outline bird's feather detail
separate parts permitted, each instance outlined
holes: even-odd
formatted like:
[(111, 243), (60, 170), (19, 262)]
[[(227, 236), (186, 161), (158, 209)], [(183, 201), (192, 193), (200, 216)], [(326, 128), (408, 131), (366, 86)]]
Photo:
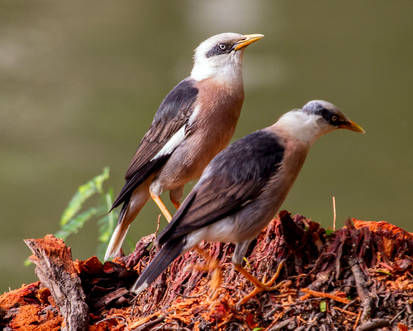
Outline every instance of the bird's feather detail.
[(142, 291), (154, 281), (168, 266), (173, 260), (181, 254), (185, 243), (183, 240), (178, 240), (174, 241), (171, 241), (164, 245), (159, 252), (151, 262), (146, 268), (132, 287), (131, 292), (138, 294)]
[(113, 204), (109, 212), (123, 203), (128, 203), (131, 195), (135, 189), (141, 184), (152, 174), (157, 171), (165, 164), (169, 157), (169, 155), (164, 155), (148, 162), (141, 167), (131, 178), (127, 179), (125, 183)]
[(283, 159), (284, 147), (279, 138), (273, 133), (261, 129), (237, 141), (217, 155), (210, 163), (203, 173), (200, 180), (185, 200), (181, 207), (174, 216), (171, 223), (166, 227), (158, 237), (158, 241), (161, 245), (168, 241), (173, 240), (220, 220), (236, 212), (250, 200), (255, 199), (261, 192), (270, 177), (276, 173)]
[(198, 93), (198, 89), (194, 80), (189, 77), (175, 86), (165, 98), (158, 109), (150, 128), (142, 139), (125, 175), (126, 182), (114, 203), (112, 209), (118, 206), (129, 198), (135, 188), (153, 173), (161, 168), (166, 162), (168, 158), (173, 151), (185, 137), (185, 127), (194, 109)]
[(184, 125), (170, 138), (162, 148), (151, 160), (151, 161), (160, 157), (171, 154), (175, 149), (185, 138), (185, 133), (186, 135), (185, 129), (186, 125)]

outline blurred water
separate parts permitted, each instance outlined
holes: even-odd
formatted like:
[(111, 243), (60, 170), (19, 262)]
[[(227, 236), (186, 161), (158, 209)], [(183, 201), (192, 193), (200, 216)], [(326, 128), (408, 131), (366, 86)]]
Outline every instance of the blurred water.
[[(244, 72), (246, 97), (235, 139), (274, 122), (280, 114), (315, 98), (323, 98), (333, 102), (368, 131), (365, 136), (340, 131), (323, 138), (314, 147), (298, 180), (284, 206), (293, 212), (303, 214), (329, 226), (332, 222), (331, 196), (335, 195), (340, 226), (349, 216), (365, 219), (386, 220), (413, 231), (409, 209), (413, 199), (412, 105), (413, 49), (413, 2), (406, 0), (392, 1), (348, 1), (344, 2), (318, 1), (193, 1), (109, 2), (59, 2), (45, 1), (29, 2), (0, 0), (0, 199), (1, 203), (0, 264), (0, 291), (34, 280), (33, 270), (22, 265), (29, 252), (21, 240), (56, 231), (61, 212), (78, 186), (99, 172), (106, 165), (112, 167), (110, 185), (117, 191), (121, 188), (126, 167), (161, 100), (176, 83), (190, 73), (192, 51), (200, 41), (218, 32), (264, 33), (266, 38), (246, 50)], [(76, 259), (93, 255), (96, 247), (96, 224), (90, 224), (79, 235), (68, 240)], [(158, 209), (149, 202), (130, 231), (131, 242), (153, 231)]]

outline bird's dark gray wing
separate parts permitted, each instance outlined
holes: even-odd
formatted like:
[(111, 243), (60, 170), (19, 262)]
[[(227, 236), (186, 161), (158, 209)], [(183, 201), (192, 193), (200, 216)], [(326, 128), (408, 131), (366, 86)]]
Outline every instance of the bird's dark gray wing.
[(215, 157), (204, 171), (198, 183), (187, 197), (182, 205), (175, 214), (172, 220), (158, 237), (158, 241), (162, 246), (166, 241), (178, 238), (222, 219), (238, 211), (251, 200), (258, 196), (271, 176), (277, 172), (284, 155), (284, 148), (278, 137), (270, 132), (260, 130), (241, 139), (232, 144)]
[(125, 176), (126, 182), (114, 203), (112, 209), (118, 206), (123, 202), (128, 200), (134, 189), (139, 185), (155, 171), (161, 168), (166, 162), (173, 150), (169, 150), (155, 158), (165, 145), (188, 121), (193, 111), (195, 102), (198, 94), (198, 89), (196, 86), (196, 81), (188, 77), (173, 88), (165, 98), (159, 107), (156, 113), (150, 128), (142, 139), (134, 156), (131, 161)]

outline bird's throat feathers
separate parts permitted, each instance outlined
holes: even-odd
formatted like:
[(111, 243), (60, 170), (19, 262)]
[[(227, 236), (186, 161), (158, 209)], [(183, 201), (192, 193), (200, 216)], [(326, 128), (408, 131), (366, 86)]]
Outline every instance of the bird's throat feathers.
[(194, 66), (191, 72), (191, 78), (197, 81), (201, 81), (207, 79), (212, 78), (219, 82), (224, 83), (231, 85), (237, 85), (242, 84), (242, 64), (243, 52), (239, 52), (232, 55), (230, 59), (214, 59), (214, 61), (207, 59), (199, 59), (195, 58)]

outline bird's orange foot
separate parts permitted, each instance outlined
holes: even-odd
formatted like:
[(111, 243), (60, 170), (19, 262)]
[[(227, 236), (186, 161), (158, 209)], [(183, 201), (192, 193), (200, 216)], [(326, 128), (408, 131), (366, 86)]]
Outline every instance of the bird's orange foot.
[(196, 264), (190, 268), (200, 271), (205, 271), (212, 274), (211, 279), (209, 285), (210, 291), (211, 289), (210, 296), (210, 300), (215, 300), (218, 294), (218, 290), (222, 281), (222, 271), (220, 266), (217, 260), (210, 257), (208, 253), (202, 249), (197, 246), (196, 245), (195, 249), (198, 253), (200, 255), (207, 261), (207, 265)]
[(276, 290), (280, 288), (284, 284), (282, 282), (274, 286), (273, 285), (278, 278), (285, 263), (283, 259), (278, 266), (276, 272), (270, 280), (266, 283), (266, 276), (264, 276), (263, 282), (259, 281), (257, 278), (252, 275), (241, 266), (237, 265), (235, 266), (236, 270), (243, 274), (243, 275), (255, 285), (255, 289), (241, 299), (237, 304), (238, 308), (244, 304), (259, 293), (264, 292), (268, 292)]

